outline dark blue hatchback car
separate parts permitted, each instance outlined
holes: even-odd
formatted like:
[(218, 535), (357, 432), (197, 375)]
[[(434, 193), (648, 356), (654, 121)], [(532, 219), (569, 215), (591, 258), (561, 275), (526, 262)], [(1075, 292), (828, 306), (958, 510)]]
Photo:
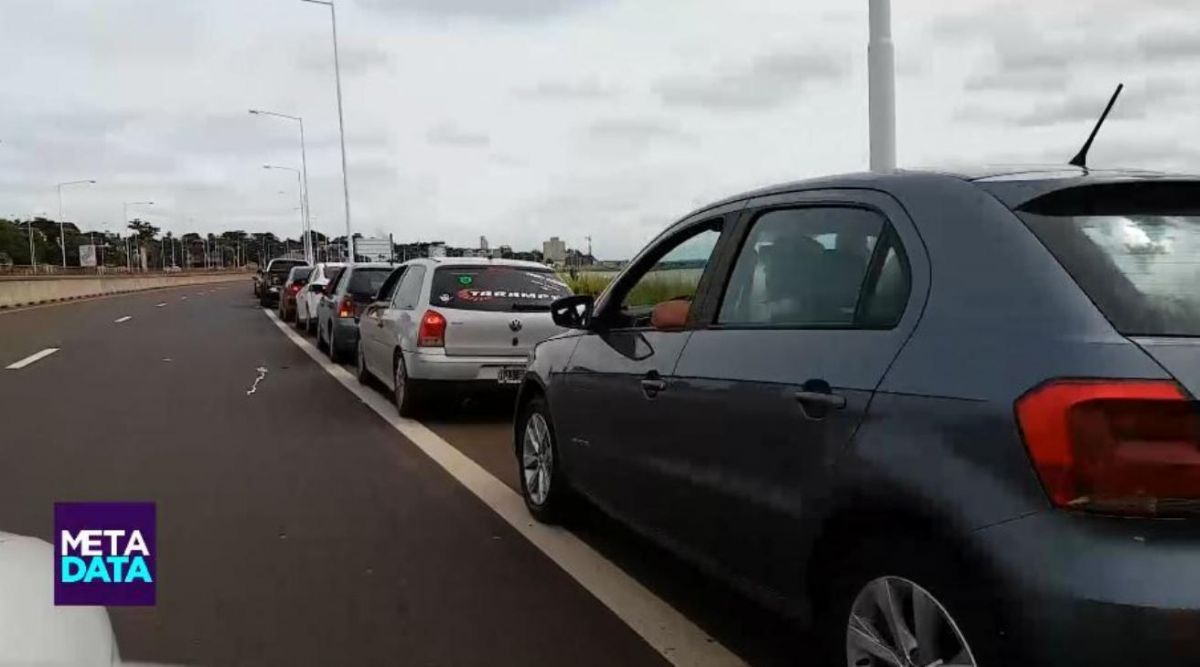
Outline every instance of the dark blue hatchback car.
[(657, 238), (596, 298), (571, 296), (554, 304), (555, 321), (574, 330), (536, 348), (519, 399), (514, 442), (526, 504), (538, 520), (564, 521), (583, 497), (652, 539), (817, 629), (821, 665), (1101, 665), (1200, 664), (1200, 266), (1200, 177), (1054, 167), (959, 174), (924, 172), (850, 175), (782, 185), (728, 199), (688, 215)]

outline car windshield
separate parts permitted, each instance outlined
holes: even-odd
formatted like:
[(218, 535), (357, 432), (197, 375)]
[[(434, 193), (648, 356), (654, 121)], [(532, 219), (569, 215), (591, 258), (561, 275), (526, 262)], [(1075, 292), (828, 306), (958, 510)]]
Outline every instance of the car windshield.
[(1018, 214), (1118, 330), (1125, 335), (1166, 336), (1200, 336), (1200, 212), (1200, 183), (1160, 183), (1151, 185), (1131, 184), (1085, 187), (1054, 193), (1021, 207)]
[(501, 265), (485, 266), (455, 266), (439, 267), (434, 273), (430, 299), (430, 305), (467, 310), (490, 311), (517, 311), (548, 310), (554, 300), (572, 293), (566, 283), (550, 270)]
[(394, 269), (388, 268), (357, 268), (352, 270), (347, 288), (347, 292), (359, 298), (370, 298), (377, 294), (380, 287)]
[(297, 282), (306, 282), (309, 278), (312, 272), (312, 268), (308, 267), (297, 268), (292, 271), (290, 275), (290, 280)]

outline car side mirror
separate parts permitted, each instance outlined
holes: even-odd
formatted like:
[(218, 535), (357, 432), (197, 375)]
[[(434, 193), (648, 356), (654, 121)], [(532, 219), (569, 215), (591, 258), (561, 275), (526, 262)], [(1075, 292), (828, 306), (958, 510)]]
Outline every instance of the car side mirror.
[(651, 325), (655, 330), (664, 331), (675, 331), (682, 330), (686, 325), (690, 310), (691, 302), (680, 299), (658, 303), (654, 308), (651, 315)]
[(594, 304), (594, 298), (589, 295), (574, 295), (555, 300), (551, 305), (551, 315), (555, 324), (564, 328), (585, 330), (590, 328), (592, 320)]

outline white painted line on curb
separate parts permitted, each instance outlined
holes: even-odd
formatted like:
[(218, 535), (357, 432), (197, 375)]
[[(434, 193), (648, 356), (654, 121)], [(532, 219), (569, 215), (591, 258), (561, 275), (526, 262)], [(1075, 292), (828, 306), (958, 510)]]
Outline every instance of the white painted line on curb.
[(132, 316), (124, 316), (114, 320), (114, 323), (123, 323), (132, 319)]
[(19, 370), (36, 362), (57, 352), (61, 348), (47, 348), (7, 366), (7, 370)]
[(744, 665), (743, 661), (672, 607), (568, 530), (535, 522), (529, 514), (521, 497), (489, 472), (418, 421), (399, 417), (393, 404), (373, 388), (360, 384), (349, 371), (331, 362), (308, 341), (279, 319), (273, 311), (264, 309), (265, 313), (286, 336), (347, 389), (422, 451), (547, 556), (672, 664), (695, 666), (722, 665)]

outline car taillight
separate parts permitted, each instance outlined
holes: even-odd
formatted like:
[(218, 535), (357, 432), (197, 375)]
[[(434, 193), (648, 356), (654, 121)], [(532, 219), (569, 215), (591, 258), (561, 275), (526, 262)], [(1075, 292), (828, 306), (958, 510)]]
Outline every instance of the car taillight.
[(427, 310), (421, 320), (418, 335), (418, 346), (423, 347), (444, 347), (445, 342), (446, 318), (436, 311)]
[(1200, 513), (1200, 412), (1179, 386), (1171, 381), (1075, 380), (1055, 380), (1031, 390), (1016, 402), (1016, 412), (1022, 435), (1039, 476), (1054, 505), (1105, 513), (1157, 516)]
[(355, 316), (355, 305), (351, 296), (348, 295), (343, 297), (339, 304), (338, 311), (338, 318), (349, 318)]
[(301, 285), (297, 283), (290, 284), (289, 290), (293, 295), (299, 292), (301, 288)]

